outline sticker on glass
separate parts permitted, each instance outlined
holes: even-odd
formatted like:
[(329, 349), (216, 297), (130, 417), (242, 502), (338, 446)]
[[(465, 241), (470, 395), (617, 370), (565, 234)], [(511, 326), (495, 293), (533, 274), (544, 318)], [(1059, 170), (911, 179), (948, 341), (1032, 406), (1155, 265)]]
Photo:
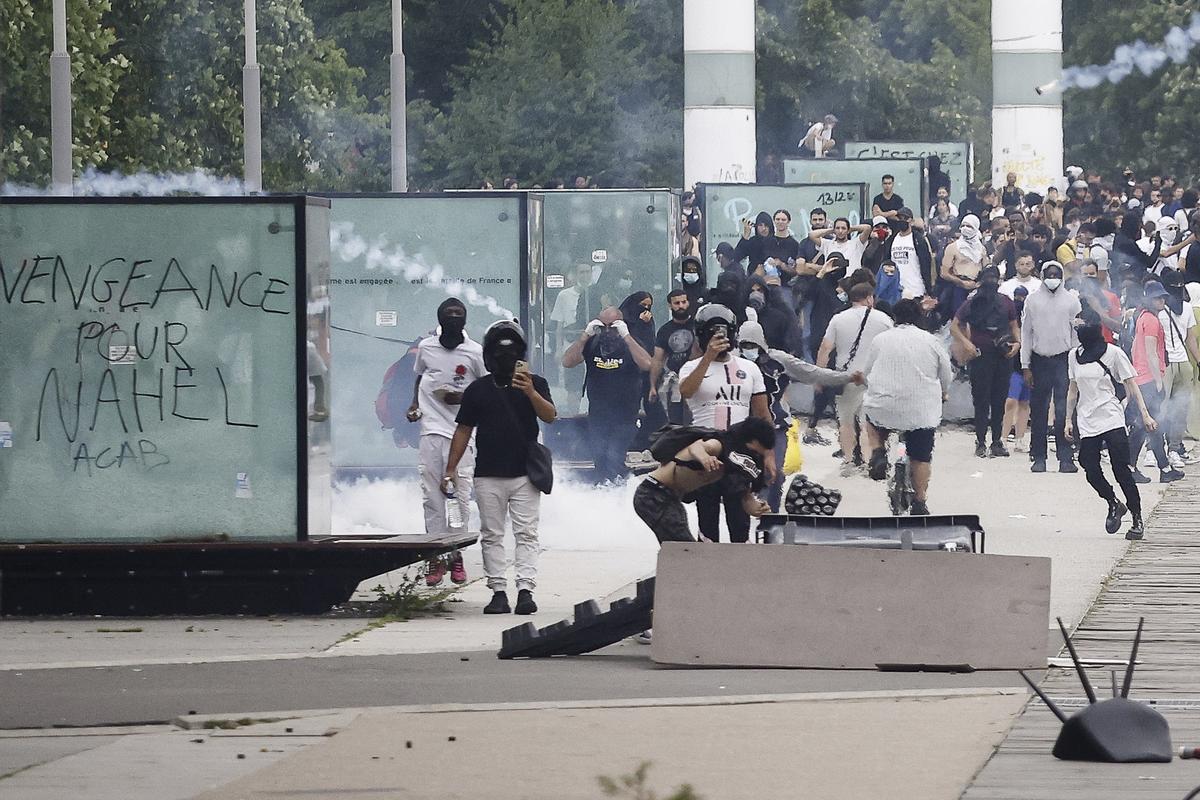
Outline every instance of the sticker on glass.
[(552, 289), (561, 289), (565, 287), (565, 276), (561, 274), (551, 274), (546, 276), (546, 287)]
[(593, 263), (603, 263), (607, 261), (608, 257), (607, 250), (603, 249), (597, 249), (592, 252), (591, 259)]
[(391, 327), (397, 326), (398, 315), (396, 311), (392, 310), (386, 311), (377, 311), (375, 316), (376, 320), (376, 326)]
[(235, 489), (235, 497), (245, 499), (253, 498), (253, 494), (248, 473), (244, 472), (236, 472)]
[(134, 364), (136, 360), (136, 348), (131, 344), (121, 344), (121, 345), (109, 344), (108, 362), (114, 364)]
[(11, 425), (8, 421), (0, 421), (0, 448), (9, 448), (13, 447), (13, 435)]

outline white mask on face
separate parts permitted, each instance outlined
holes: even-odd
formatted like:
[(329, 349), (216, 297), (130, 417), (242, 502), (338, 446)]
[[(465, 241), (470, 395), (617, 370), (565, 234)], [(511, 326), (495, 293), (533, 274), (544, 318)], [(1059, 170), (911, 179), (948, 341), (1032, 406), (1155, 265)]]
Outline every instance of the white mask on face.
[(760, 353), (760, 349), (757, 347), (745, 346), (740, 349), (742, 357), (751, 361), (756, 361)]
[(1043, 282), (1047, 289), (1054, 293), (1061, 285), (1062, 281), (1060, 278), (1046, 278)]
[(695, 273), (683, 273), (682, 278), (685, 283), (692, 284), (696, 283), (699, 279), (699, 275)]
[(1178, 233), (1178, 229), (1174, 227), (1167, 227), (1160, 230), (1162, 243), (1169, 246), (1174, 244), (1177, 238)]

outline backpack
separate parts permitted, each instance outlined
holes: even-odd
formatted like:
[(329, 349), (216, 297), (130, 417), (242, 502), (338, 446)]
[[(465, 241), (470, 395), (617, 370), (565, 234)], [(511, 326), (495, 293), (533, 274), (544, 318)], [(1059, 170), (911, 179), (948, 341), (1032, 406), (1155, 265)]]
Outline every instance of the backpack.
[(679, 452), (699, 440), (719, 438), (719, 432), (714, 429), (702, 426), (671, 424), (667, 424), (654, 431), (649, 437), (649, 450), (651, 455), (658, 463), (663, 464), (671, 462)]
[(415, 377), (413, 370), (416, 351), (414, 346), (402, 358), (392, 364), (384, 374), (381, 387), (375, 400), (375, 412), (383, 430), (394, 429), (406, 422), (406, 414), (412, 400), (412, 394)]

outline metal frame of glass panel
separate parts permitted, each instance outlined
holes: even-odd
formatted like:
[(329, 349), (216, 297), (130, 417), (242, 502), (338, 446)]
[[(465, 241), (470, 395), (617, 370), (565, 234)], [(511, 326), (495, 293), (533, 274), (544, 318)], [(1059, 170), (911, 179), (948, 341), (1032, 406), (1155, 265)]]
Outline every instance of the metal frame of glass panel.
[[(918, 216), (922, 216), (929, 207), (926, 159), (879, 159), (873, 158), (851, 159), (825, 159), (788, 159), (783, 162), (785, 178), (784, 184), (803, 184), (825, 182), (858, 182), (858, 165), (863, 165), (864, 177), (869, 185), (868, 212), (872, 198), (882, 191), (881, 182), (882, 175), (890, 173), (897, 177), (895, 193), (906, 198), (906, 203)], [(911, 175), (919, 178), (918, 200), (916, 206), (912, 205), (912, 193), (905, 183)], [(792, 174), (806, 169), (817, 170), (820, 179), (808, 178), (801, 174), (793, 180)], [(846, 176), (837, 174), (838, 165), (850, 165), (850, 171), (857, 174)]]

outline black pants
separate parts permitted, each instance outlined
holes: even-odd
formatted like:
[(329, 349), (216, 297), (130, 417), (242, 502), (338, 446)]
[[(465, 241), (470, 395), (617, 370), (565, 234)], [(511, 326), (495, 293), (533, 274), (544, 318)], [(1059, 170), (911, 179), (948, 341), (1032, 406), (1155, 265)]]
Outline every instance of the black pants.
[(1001, 441), (1004, 410), (1011, 374), (1012, 361), (994, 348), (990, 348), (968, 363), (968, 367), (974, 411), (974, 427), (977, 444), (984, 444), (989, 428), (993, 445)]
[(719, 541), (720, 508), (724, 505), (726, 525), (729, 531), (729, 540), (734, 543), (744, 543), (749, 541), (750, 518), (748, 513), (742, 508), (742, 495), (724, 495), (719, 482), (705, 487), (696, 492), (696, 502), (700, 532), (703, 537), (714, 542)]
[(647, 478), (637, 487), (633, 500), (634, 511), (651, 529), (660, 543), (667, 541), (680, 541), (691, 542), (695, 541), (690, 532), (685, 508), (675, 493), (652, 478)]
[[(1143, 446), (1148, 442), (1151, 450), (1154, 454), (1160, 470), (1168, 469), (1169, 464), (1162, 427), (1152, 433), (1146, 430), (1140, 410), (1132, 397), (1126, 404), (1126, 422), (1129, 428), (1129, 457), (1134, 469), (1138, 468), (1139, 458)], [(1160, 411), (1164, 395), (1150, 382), (1139, 387), (1150, 416), (1157, 420), (1161, 420)]]
[(644, 394), (642, 404), (644, 415), (640, 421), (637, 432), (629, 449), (640, 452), (649, 449), (649, 439), (651, 434), (667, 423), (668, 419), (662, 404), (658, 399), (651, 400), (648, 396)]
[(1072, 462), (1071, 446), (1064, 436), (1067, 403), (1066, 398), (1069, 382), (1067, 352), (1052, 356), (1032, 355), (1030, 364), (1033, 380), (1031, 403), (1031, 455), (1035, 461), (1045, 461), (1047, 457), (1048, 416), (1051, 397), (1054, 403), (1053, 433), (1056, 444), (1056, 454), (1060, 463)]
[(1133, 477), (1130, 459), (1131, 450), (1129, 436), (1124, 428), (1118, 428), (1095, 436), (1082, 438), (1079, 445), (1079, 463), (1083, 467), (1087, 481), (1102, 499), (1111, 505), (1117, 502), (1112, 485), (1108, 482), (1101, 469), (1101, 449), (1106, 447), (1109, 453), (1111, 467), (1115, 478), (1125, 497), (1125, 504), (1135, 517), (1141, 514), (1140, 494)]

